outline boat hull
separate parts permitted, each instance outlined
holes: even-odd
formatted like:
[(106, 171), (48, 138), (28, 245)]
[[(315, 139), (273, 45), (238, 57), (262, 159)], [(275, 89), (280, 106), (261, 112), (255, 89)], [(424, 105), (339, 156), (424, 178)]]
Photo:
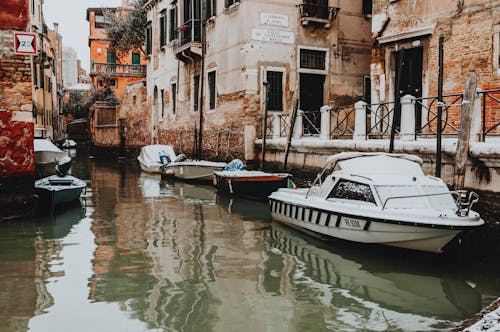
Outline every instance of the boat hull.
[(220, 171), (224, 168), (225, 164), (217, 163), (213, 163), (213, 165), (208, 164), (204, 165), (192, 164), (181, 164), (179, 165), (173, 164), (165, 166), (162, 174), (176, 178), (182, 180), (213, 181), (214, 171)]
[(397, 221), (373, 219), (364, 217), (343, 214), (333, 211), (316, 209), (274, 199), (270, 199), (271, 217), (276, 220), (299, 230), (309, 233), (363, 243), (373, 243), (409, 249), (432, 252), (441, 253), (443, 248), (462, 231), (454, 227), (436, 227), (436, 225), (429, 225), (425, 226), (417, 223), (402, 223)]
[[(59, 205), (72, 202), (78, 200), (83, 190), (86, 186), (85, 182), (72, 176), (60, 177), (54, 175), (37, 181), (35, 183), (35, 192), (41, 202), (50, 204), (50, 206)], [(67, 182), (67, 184), (52, 184), (48, 181), (60, 181), (62, 180)]]
[(214, 181), (218, 190), (238, 196), (260, 199), (265, 199), (274, 192), (281, 188), (286, 188), (288, 183), (288, 177), (277, 176), (264, 176), (242, 177), (226, 177), (215, 174), (215, 179)]

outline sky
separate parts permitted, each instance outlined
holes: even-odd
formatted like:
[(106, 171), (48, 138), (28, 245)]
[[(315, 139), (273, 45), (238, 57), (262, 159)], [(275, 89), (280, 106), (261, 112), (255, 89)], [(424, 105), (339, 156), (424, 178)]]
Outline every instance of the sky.
[(63, 38), (63, 46), (68, 46), (73, 48), (77, 53), (79, 58), (82, 62), (82, 67), (88, 71), (89, 69), (89, 62), (90, 52), (88, 46), (88, 38), (89, 26), (86, 20), (86, 9), (92, 7), (116, 7), (121, 4), (121, 0), (45, 0), (43, 10), (46, 24), (52, 30), (54, 21), (59, 23), (59, 32)]

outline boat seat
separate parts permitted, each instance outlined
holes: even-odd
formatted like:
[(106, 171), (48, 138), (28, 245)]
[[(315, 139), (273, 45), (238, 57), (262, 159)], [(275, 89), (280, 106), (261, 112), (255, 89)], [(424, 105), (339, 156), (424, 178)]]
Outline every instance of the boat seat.
[(73, 180), (71, 179), (50, 179), (49, 182), (52, 185), (71, 185), (73, 184)]

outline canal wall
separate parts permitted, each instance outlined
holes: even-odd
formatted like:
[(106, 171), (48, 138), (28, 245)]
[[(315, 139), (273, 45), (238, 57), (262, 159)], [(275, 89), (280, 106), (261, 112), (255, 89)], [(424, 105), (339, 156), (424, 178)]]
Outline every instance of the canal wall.
[[(315, 137), (303, 137), (292, 141), (288, 161), (288, 170), (299, 170), (315, 172), (320, 170), (329, 156), (337, 153), (354, 151), (367, 152), (389, 152), (389, 139), (359, 141), (353, 140), (336, 140), (322, 139)], [(500, 192), (500, 140), (487, 142), (471, 142), (465, 180), (465, 187), (473, 189)], [(423, 167), (425, 174), (435, 175), (436, 159), (436, 139), (421, 139), (414, 141), (394, 140), (394, 153), (405, 153), (420, 156), (424, 162)], [(442, 159), (441, 178), (450, 186), (454, 185), (455, 165), (455, 158), (457, 147), (457, 139), (444, 139), (442, 143)], [(284, 160), (286, 142), (285, 138), (266, 139), (266, 153), (265, 157), (266, 163), (275, 164), (282, 164)], [(255, 148), (260, 150), (263, 140), (257, 139)]]

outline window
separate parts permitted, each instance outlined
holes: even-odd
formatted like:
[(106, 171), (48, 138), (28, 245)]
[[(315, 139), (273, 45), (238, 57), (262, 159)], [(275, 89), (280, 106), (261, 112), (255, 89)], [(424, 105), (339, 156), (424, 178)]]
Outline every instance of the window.
[(194, 80), (193, 98), (193, 111), (197, 112), (199, 109), (199, 101), (200, 97), (199, 94), (200, 80), (200, 76), (196, 75), (198, 76), (194, 76)]
[(109, 81), (109, 85), (112, 87), (116, 87), (117, 85), (117, 80), (115, 79), (110, 79)]
[(115, 64), (116, 62), (116, 52), (112, 51), (107, 51), (107, 63), (110, 64)]
[(35, 87), (38, 87), (38, 65), (34, 59), (33, 61), (33, 83)]
[(36, 10), (35, 4), (35, 0), (31, 0), (31, 13), (34, 17), (35, 13), (35, 8)]
[(343, 179), (340, 179), (335, 186), (328, 196), (328, 198), (334, 198), (361, 201), (375, 203), (373, 195), (369, 185), (347, 180)]
[(47, 76), (47, 90), (48, 92), (52, 92), (52, 82), (51, 78)]
[(177, 9), (178, 8), (174, 7), (169, 10), (169, 40), (170, 42), (177, 39), (177, 35), (176, 31), (177, 27)]
[(326, 51), (313, 50), (307, 49), (300, 49), (300, 68), (309, 69), (325, 70), (326, 68), (325, 59), (326, 55)]
[(208, 73), (208, 78), (209, 98), (209, 106), (210, 110), (215, 110), (216, 106), (216, 71), (214, 70), (209, 72)]
[(238, 1), (240, 0), (225, 0), (225, 8), (228, 8), (240, 2)]
[(95, 15), (95, 22), (94, 27), (100, 29), (105, 28), (107, 23), (105, 17), (103, 13), (100, 13), (96, 12)]
[(283, 72), (277, 71), (268, 71), (266, 73), (268, 85), (267, 84), (268, 94), (267, 104), (266, 106), (268, 111), (283, 111)]
[(162, 88), (161, 93), (161, 118), (165, 117), (164, 116), (165, 102), (165, 100), (164, 91)]
[(164, 47), (166, 44), (167, 39), (166, 32), (167, 27), (166, 24), (166, 18), (165, 11), (162, 11), (160, 14), (159, 24), (160, 32), (160, 47)]
[(152, 29), (151, 22), (148, 22), (146, 28), (146, 53), (147, 55), (151, 55), (152, 53)]
[(140, 65), (140, 53), (132, 53), (132, 57), (131, 62), (133, 65)]
[(214, 16), (216, 16), (216, 0), (207, 0), (207, 2), (205, 8), (206, 12), (205, 13), (205, 19), (208, 19)]
[(372, 14), (372, 0), (363, 0), (362, 3), (362, 15), (367, 16)]
[(365, 101), (369, 106), (371, 103), (371, 80), (370, 75), (364, 75), (363, 78), (363, 101)]
[(171, 85), (171, 90), (172, 108), (172, 113), (174, 114), (176, 113), (176, 109), (177, 93), (177, 85), (178, 84), (174, 83), (172, 84)]

